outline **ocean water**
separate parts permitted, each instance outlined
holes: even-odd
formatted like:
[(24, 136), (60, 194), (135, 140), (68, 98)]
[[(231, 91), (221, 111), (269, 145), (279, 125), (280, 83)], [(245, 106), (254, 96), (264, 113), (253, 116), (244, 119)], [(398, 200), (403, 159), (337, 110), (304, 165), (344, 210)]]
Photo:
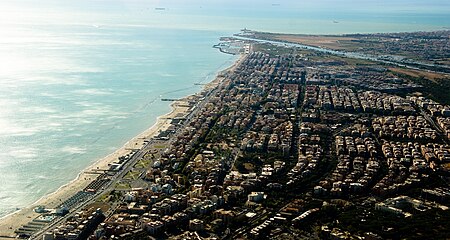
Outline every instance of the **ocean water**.
[[(8, 43), (8, 49), (15, 49), (9, 55), (1, 57), (5, 68), (0, 74), (0, 168), (0, 215), (35, 201), (39, 197), (52, 191), (71, 180), (84, 168), (96, 160), (112, 152), (138, 133), (153, 125), (157, 117), (169, 111), (168, 103), (160, 101), (160, 97), (177, 98), (199, 91), (200, 87), (193, 83), (211, 81), (218, 70), (230, 65), (235, 57), (219, 53), (210, 46), (217, 42), (218, 34), (213, 32), (189, 30), (171, 30), (147, 28), (111, 27), (73, 26), (69, 27), (49, 26), (36, 26), (37, 35), (58, 32), (57, 36), (34, 39), (30, 42)], [(22, 57), (27, 65), (15, 68)], [(0, 51), (9, 52), (5, 47)]]
[[(219, 53), (212, 45), (216, 44), (221, 36), (228, 36), (244, 28), (266, 31), (317, 34), (331, 34), (365, 32), (382, 32), (432, 30), (442, 30), (450, 26), (449, 10), (447, 2), (435, 1), (436, 8), (419, 8), (415, 5), (406, 9), (387, 8), (382, 5), (358, 5), (351, 9), (345, 4), (336, 8), (330, 7), (331, 1), (326, 1), (326, 7), (307, 1), (287, 1), (274, 4), (268, 1), (215, 1), (193, 1), (188, 4), (184, 1), (67, 1), (45, 0), (37, 2), (4, 0), (0, 5), (0, 217), (34, 202), (43, 196), (52, 192), (75, 178), (80, 171), (121, 146), (133, 137), (154, 124), (157, 117), (169, 111), (168, 102), (161, 102), (160, 98), (178, 98), (201, 90), (194, 83), (211, 81), (217, 72), (232, 64), (236, 57)], [(156, 11), (154, 7), (166, 7), (166, 11)]]

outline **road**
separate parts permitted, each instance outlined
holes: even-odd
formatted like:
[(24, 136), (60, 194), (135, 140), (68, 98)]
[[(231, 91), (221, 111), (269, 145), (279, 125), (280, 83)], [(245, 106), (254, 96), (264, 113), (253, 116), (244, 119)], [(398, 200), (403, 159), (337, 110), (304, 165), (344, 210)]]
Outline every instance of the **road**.
[[(440, 133), (438, 134), (444, 135), (445, 131), (437, 124), (436, 123), (429, 114), (427, 114), (422, 108), (418, 108), (420, 109), (420, 113), (431, 125), (433, 127)], [(448, 144), (450, 144), (449, 138), (448, 140), (445, 135), (442, 139)]]
[(124, 165), (121, 171), (116, 174), (111, 181), (105, 184), (102, 188), (104, 190), (99, 190), (86, 201), (79, 204), (75, 207), (71, 209), (69, 213), (63, 217), (60, 217), (56, 219), (47, 226), (38, 232), (32, 235), (30, 239), (42, 239), (43, 234), (46, 232), (51, 231), (66, 221), (67, 219), (87, 206), (95, 202), (98, 197), (106, 192), (110, 191), (113, 189), (117, 182), (121, 180), (131, 169), (149, 150), (153, 143), (153, 140), (151, 140), (134, 154)]
[[(51, 231), (63, 223), (77, 212), (83, 209), (87, 206), (95, 202), (97, 198), (106, 192), (113, 190), (117, 182), (123, 179), (126, 174), (133, 168), (136, 163), (144, 157), (146, 153), (150, 151), (153, 144), (158, 142), (161, 140), (150, 139), (147, 143), (132, 156), (124, 165), (122, 169), (116, 175), (112, 177), (112, 180), (104, 185), (101, 190), (98, 191), (86, 201), (82, 202), (75, 207), (71, 209), (69, 213), (63, 217), (58, 218), (51, 223), (49, 225), (33, 235), (32, 235), (30, 239), (42, 239), (43, 234), (46, 232)], [(201, 101), (197, 102), (194, 108), (186, 117), (186, 119), (181, 126), (178, 127), (175, 133), (171, 135), (167, 143), (169, 145), (175, 141), (180, 133), (179, 129), (184, 128), (199, 112), (209, 101), (209, 97), (214, 94), (216, 94), (223, 85), (225, 81), (221, 80), (218, 85), (207, 92), (204, 96)], [(242, 62), (246, 58), (242, 58), (228, 69), (223, 70), (220, 74), (232, 70)], [(141, 173), (139, 176), (141, 179), (144, 175)], [(117, 205), (112, 207), (117, 209)]]
[[(107, 192), (113, 190), (117, 183), (122, 180), (127, 173), (133, 168), (136, 163), (144, 157), (147, 152), (149, 152), (154, 143), (158, 142), (161, 140), (150, 139), (145, 145), (134, 154), (132, 156), (124, 165), (122, 169), (112, 177), (112, 180), (105, 184), (102, 189), (98, 191), (93, 195), (86, 201), (80, 203), (70, 210), (70, 213), (69, 213), (63, 217), (60, 217), (56, 219), (47, 226), (38, 232), (32, 235), (29, 239), (42, 239), (43, 233), (51, 231), (65, 222), (69, 218), (75, 214), (89, 205), (95, 202), (98, 197)], [(170, 136), (170, 138), (167, 142), (169, 145), (177, 139), (177, 135), (180, 133), (179, 129), (181, 129), (187, 125), (199, 112), (205, 105), (208, 101), (209, 97), (217, 92), (223, 86), (224, 82), (223, 80), (219, 82), (217, 87), (213, 88), (207, 92), (201, 101), (197, 102), (194, 109), (186, 117), (186, 119), (181, 126), (179, 126), (174, 134)], [(228, 71), (239, 65), (243, 58), (227, 70), (223, 71)], [(142, 178), (144, 174), (140, 174), (140, 178)], [(117, 208), (117, 205), (112, 207)]]
[(265, 210), (263, 210), (263, 212), (259, 214), (248, 222), (246, 225), (234, 231), (234, 234), (228, 239), (236, 239), (246, 234), (253, 228), (259, 224), (262, 220), (267, 219), (267, 218), (269, 214), (270, 213)]

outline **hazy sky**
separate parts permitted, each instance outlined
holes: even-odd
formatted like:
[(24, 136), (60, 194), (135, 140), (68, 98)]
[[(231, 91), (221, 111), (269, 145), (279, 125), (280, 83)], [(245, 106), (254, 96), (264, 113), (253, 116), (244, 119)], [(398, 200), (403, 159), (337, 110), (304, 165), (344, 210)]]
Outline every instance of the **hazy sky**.
[(448, 0), (349, 0), (268, 0), (79, 0), (75, 1), (63, 0), (1, 0), (0, 6), (10, 6), (33, 7), (41, 8), (50, 7), (70, 8), (82, 10), (87, 10), (91, 9), (96, 10), (103, 8), (106, 10), (124, 10), (145, 7), (161, 6), (174, 7), (217, 7), (230, 8), (243, 7), (247, 8), (268, 6), (269, 7), (273, 4), (279, 4), (283, 7), (297, 8), (302, 9), (318, 9), (316, 8), (335, 10), (357, 10), (362, 9), (376, 11), (402, 11), (429, 11), (450, 12), (450, 1)]
[[(338, 27), (345, 27), (349, 29), (349, 25), (344, 26), (344, 23), (352, 23), (356, 32), (364, 31), (363, 24), (407, 24), (407, 27), (381, 28), (385, 31), (410, 31), (410, 29), (430, 29), (426, 26), (439, 26), (433, 29), (450, 28), (450, 0), (323, 0), (163, 0), (22, 0), (0, 0), (0, 24), (5, 26), (19, 22), (26, 23), (81, 24), (85, 23), (99, 25), (113, 20), (121, 24), (148, 24), (161, 27), (185, 27), (217, 29), (217, 27), (236, 30), (245, 27), (258, 29), (274, 23), (284, 26), (298, 24), (308, 25), (308, 21), (318, 20), (329, 22), (336, 20), (341, 23)], [(166, 7), (168, 11), (160, 12), (154, 11), (154, 7)]]

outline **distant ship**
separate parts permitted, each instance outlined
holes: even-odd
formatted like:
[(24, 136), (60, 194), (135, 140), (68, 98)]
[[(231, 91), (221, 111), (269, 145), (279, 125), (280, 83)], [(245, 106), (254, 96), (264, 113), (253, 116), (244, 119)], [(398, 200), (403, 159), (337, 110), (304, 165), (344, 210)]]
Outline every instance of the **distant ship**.
[(156, 7), (155, 10), (163, 11), (167, 9), (163, 7)]

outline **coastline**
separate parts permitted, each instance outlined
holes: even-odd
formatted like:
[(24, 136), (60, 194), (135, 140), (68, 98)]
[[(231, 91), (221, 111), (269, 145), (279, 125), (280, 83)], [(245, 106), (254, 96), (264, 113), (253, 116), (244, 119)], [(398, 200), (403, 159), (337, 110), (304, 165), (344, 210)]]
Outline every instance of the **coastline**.
[[(158, 135), (159, 132), (164, 131), (170, 127), (172, 118), (182, 115), (186, 115), (190, 112), (191, 108), (186, 106), (186, 101), (198, 93), (196, 92), (171, 103), (171, 111), (158, 117), (155, 123), (150, 127), (127, 142), (121, 147), (105, 157), (98, 160), (81, 171), (75, 179), (60, 187), (55, 191), (42, 197), (32, 204), (17, 211), (0, 218), (0, 239), (10, 239), (16, 236), (14, 232), (16, 229), (26, 224), (35, 218), (42, 215), (34, 212), (35, 206), (43, 205), (47, 208), (55, 208), (62, 202), (69, 198), (77, 192), (85, 188), (91, 181), (95, 179), (98, 174), (92, 173), (99, 169), (107, 169), (109, 164), (113, 163), (120, 157), (132, 152), (132, 149), (142, 148), (145, 144), (146, 140)], [(220, 75), (225, 72), (233, 70), (244, 58), (246, 54), (240, 54), (232, 65), (222, 70), (218, 71), (214, 79), (206, 84), (200, 92), (215, 88), (224, 79)]]

